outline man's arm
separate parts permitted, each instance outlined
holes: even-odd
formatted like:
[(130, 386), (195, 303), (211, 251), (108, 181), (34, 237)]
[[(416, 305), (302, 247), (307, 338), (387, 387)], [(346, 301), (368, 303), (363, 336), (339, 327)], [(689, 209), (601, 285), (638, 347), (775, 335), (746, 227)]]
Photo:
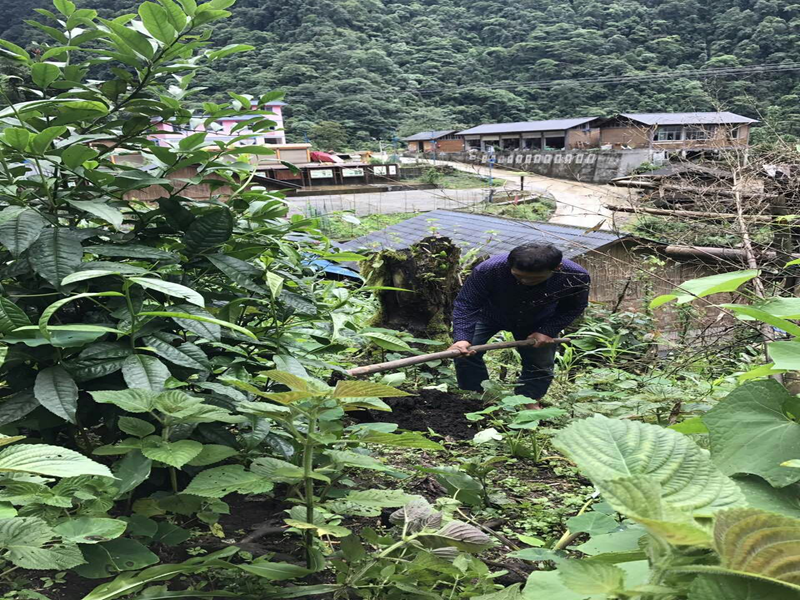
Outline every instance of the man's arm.
[(460, 342), (468, 342), (467, 346), (471, 343), (476, 325), (479, 319), (479, 313), (488, 300), (492, 286), (492, 276), (490, 272), (476, 268), (466, 280), (454, 303), (453, 318), (453, 332), (454, 346)]
[(554, 337), (568, 326), (584, 312), (588, 305), (590, 281), (589, 275), (581, 273), (570, 276), (571, 288), (565, 291), (565, 295), (558, 302), (556, 311), (551, 321), (542, 325), (537, 332), (544, 334), (550, 337)]

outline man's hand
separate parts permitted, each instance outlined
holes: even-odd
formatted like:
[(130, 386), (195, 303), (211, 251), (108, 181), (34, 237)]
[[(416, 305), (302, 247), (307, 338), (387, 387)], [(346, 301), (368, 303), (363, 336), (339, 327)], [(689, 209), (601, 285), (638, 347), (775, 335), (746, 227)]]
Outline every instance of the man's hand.
[(471, 356), (477, 353), (468, 349), (471, 347), (471, 342), (464, 340), (458, 341), (451, 345), (447, 350), (458, 350), (462, 355), (467, 356)]
[(526, 337), (527, 339), (536, 341), (534, 347), (540, 347), (549, 344), (555, 343), (555, 340), (546, 334), (535, 332)]

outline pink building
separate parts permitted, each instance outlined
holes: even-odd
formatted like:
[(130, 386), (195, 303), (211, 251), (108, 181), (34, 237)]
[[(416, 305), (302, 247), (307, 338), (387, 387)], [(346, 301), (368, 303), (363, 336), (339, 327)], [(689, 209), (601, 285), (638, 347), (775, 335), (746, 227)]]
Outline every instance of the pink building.
[[(260, 108), (272, 112), (273, 116), (269, 117), (276, 125), (268, 130), (259, 132), (257, 136), (240, 142), (240, 145), (246, 144), (255, 145), (273, 145), (286, 143), (282, 109), (287, 103), (280, 101), (272, 101)], [(151, 135), (150, 139), (157, 140), (161, 146), (166, 146), (171, 143), (176, 143), (183, 138), (200, 131), (206, 131), (203, 118), (194, 119), (187, 125), (177, 126), (167, 121), (161, 121), (155, 124), (160, 133)], [(229, 116), (221, 119), (212, 126), (208, 128), (209, 134), (206, 138), (207, 142), (212, 143), (216, 141), (227, 142), (240, 135), (253, 132), (246, 128), (238, 130), (234, 133), (230, 132), (239, 122), (250, 120), (253, 116)]]

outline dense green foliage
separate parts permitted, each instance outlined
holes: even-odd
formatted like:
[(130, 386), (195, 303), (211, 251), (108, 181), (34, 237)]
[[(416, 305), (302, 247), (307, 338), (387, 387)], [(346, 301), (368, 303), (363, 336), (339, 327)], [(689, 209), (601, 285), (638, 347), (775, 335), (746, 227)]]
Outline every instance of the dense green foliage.
[[(540, 89), (524, 82), (589, 78), (798, 61), (798, 5), (771, 0), (665, 2), (650, 0), (576, 0), (571, 2), (483, 0), (475, 3), (462, 0), (297, 0), (290, 2), (241, 0), (231, 20), (216, 26), (215, 44), (244, 43), (256, 46), (254, 53), (232, 57), (202, 70), (197, 81), (208, 87), (205, 94), (220, 99), (227, 89), (245, 89), (257, 94), (283, 88), (290, 103), (289, 138), (300, 141), (323, 121), (342, 123), (351, 143), (423, 130), (491, 122), (636, 111), (712, 110), (720, 107), (753, 117), (771, 120), (782, 129), (797, 133), (797, 76), (793, 72), (699, 80), (677, 76), (651, 81), (620, 84), (564, 83)], [(47, 4), (46, 0), (1, 0), (3, 37), (22, 44), (43, 40), (42, 34), (21, 20), (33, 18), (31, 8)], [(104, 16), (129, 12), (134, 0), (98, 0), (90, 3)]]
[[(770, 363), (702, 386), (688, 371), (668, 379), (654, 352), (655, 322), (650, 315), (610, 314), (576, 329), (573, 347), (561, 351), (557, 386), (581, 385), (578, 370), (591, 370), (594, 404), (579, 406), (581, 390), (560, 399), (564, 405), (534, 410), (504, 382), (487, 384), (479, 405), (462, 417), (475, 426), (456, 453), (452, 438), (430, 429), (425, 414), (405, 406), (416, 428), (389, 421), (368, 422), (412, 394), (393, 386), (446, 390), (450, 379), (437, 364), (358, 381), (343, 372), (359, 351), (369, 359), (402, 357), (438, 342), (366, 325), (374, 313), (370, 287), (328, 279), (313, 264), (317, 258), (349, 263), (365, 257), (332, 250), (314, 220), (289, 216), (282, 197), (251, 184), (257, 155), (272, 153), (268, 147), (240, 145), (271, 125), (270, 115), (250, 108), (254, 99), (265, 102), (279, 95), (229, 95), (193, 108), (194, 73), (250, 48), (242, 43), (207, 49), (209, 23), (228, 19), (233, 0), (143, 2), (136, 11), (111, 21), (68, 0), (54, 0), (44, 32), (52, 41), (33, 52), (0, 40), (21, 81), (0, 114), (0, 584), (4, 599), (43, 598), (48, 585), (74, 579), (56, 593), (72, 593), (77, 579), (98, 580), (81, 600), (233, 597), (392, 600), (467, 598), (478, 600), (540, 599), (736, 600), (800, 598), (799, 399), (769, 377), (800, 371), (800, 299), (755, 296), (747, 290), (760, 271), (735, 272), (692, 280), (650, 303), (649, 310), (730, 293), (738, 302), (722, 306), (734, 315), (774, 327), (787, 337), (767, 344)], [(209, 143), (203, 130), (165, 147), (148, 138), (159, 118), (186, 124), (201, 110), (212, 120), (243, 115), (236, 141)], [(507, 475), (505, 490), (522, 489), (516, 502), (495, 492), (496, 475), (515, 463), (528, 479), (547, 474), (540, 487), (565, 488), (574, 465), (597, 490), (567, 497), (550, 510), (519, 480)], [(281, 535), (281, 557), (221, 527), (222, 520), (242, 498), (263, 509), (259, 516)], [(548, 565), (509, 583), (487, 552)], [(486, 517), (502, 515), (499, 521), (513, 541), (482, 524)], [(206, 186), (208, 200), (188, 199), (189, 186)], [(459, 407), (446, 415), (448, 425), (460, 421)], [(549, 210), (542, 202), (513, 209)], [(407, 465), (395, 464), (402, 452), (412, 452)], [(158, 200), (141, 200), (156, 189)]]

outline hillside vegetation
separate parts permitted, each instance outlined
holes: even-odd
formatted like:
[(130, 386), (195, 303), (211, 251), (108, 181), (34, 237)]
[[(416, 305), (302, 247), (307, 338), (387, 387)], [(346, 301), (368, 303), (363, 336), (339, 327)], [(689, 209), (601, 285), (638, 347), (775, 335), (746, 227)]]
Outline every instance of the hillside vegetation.
[[(278, 88), (284, 89), (291, 104), (289, 131), (298, 140), (322, 120), (343, 123), (351, 142), (385, 139), (426, 128), (565, 116), (608, 114), (618, 111), (669, 111), (726, 109), (774, 122), (786, 132), (797, 132), (797, 73), (698, 80), (679, 77), (680, 70), (787, 62), (800, 59), (800, 5), (772, 0), (706, 1), (672, 1), (523, 0), (511, 3), (504, 0), (295, 0), (291, 2), (240, 0), (231, 20), (216, 27), (214, 44), (245, 43), (255, 45), (257, 50), (221, 61), (214, 71), (207, 70), (197, 79), (208, 88), (205, 93), (220, 100), (231, 87), (261, 93)], [(4, 17), (0, 36), (18, 43), (39, 40), (44, 35), (22, 22), (37, 15), (30, 11), (48, 0), (0, 0)], [(643, 74), (661, 71), (678, 71), (674, 77), (655, 81), (617, 84), (566, 83), (543, 88), (523, 85), (528, 82)], [(131, 11), (131, 0), (99, 0), (91, 4), (104, 16)]]

